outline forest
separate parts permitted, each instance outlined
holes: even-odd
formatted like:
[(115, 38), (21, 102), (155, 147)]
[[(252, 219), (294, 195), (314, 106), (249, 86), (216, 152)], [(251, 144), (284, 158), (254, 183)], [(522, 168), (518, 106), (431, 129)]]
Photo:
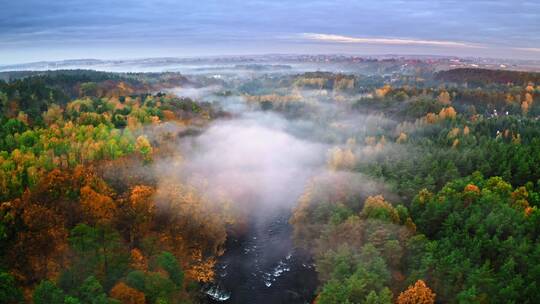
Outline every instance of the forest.
[[(261, 223), (275, 223), (274, 214), (286, 214), (279, 227), (290, 227), (290, 234), (280, 240), (285, 250), (274, 275), (261, 275), (271, 295), (261, 302), (334, 304), (357, 303), (540, 303), (540, 268), (540, 73), (476, 69), (430, 70), (373, 73), (369, 70), (346, 74), (332, 68), (308, 71), (287, 65), (250, 65), (204, 68), (191, 75), (178, 72), (127, 73), (80, 70), (0, 72), (0, 303), (70, 304), (135, 303), (247, 303), (235, 289), (247, 280), (233, 281), (227, 258), (248, 260), (249, 246), (238, 257), (230, 255), (246, 236), (262, 239), (249, 230)], [(297, 278), (286, 299), (277, 283), (287, 276), (292, 280), (296, 265), (308, 274)], [(255, 263), (271, 257), (261, 251)], [(313, 276), (314, 286), (301, 285)]]

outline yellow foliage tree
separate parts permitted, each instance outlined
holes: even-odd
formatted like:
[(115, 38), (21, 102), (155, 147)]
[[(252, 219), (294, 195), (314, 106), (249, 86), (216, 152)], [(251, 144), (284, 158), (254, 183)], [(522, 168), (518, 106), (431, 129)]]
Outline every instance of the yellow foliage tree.
[(448, 134), (448, 138), (454, 138), (458, 136), (460, 132), (460, 129), (458, 128), (453, 128)]
[(403, 143), (407, 141), (408, 137), (406, 133), (402, 132), (401, 132), (398, 137), (396, 141), (398, 143)]
[(151, 155), (153, 151), (153, 149), (148, 139), (144, 135), (140, 135), (142, 136), (137, 137), (135, 147), (137, 151), (141, 154), (146, 161), (150, 161), (151, 159)]
[(395, 223), (399, 223), (400, 221), (399, 215), (397, 211), (390, 203), (386, 201), (382, 195), (378, 195), (376, 196), (370, 196), (365, 200), (363, 209), (362, 210), (362, 215), (369, 217), (373, 214), (379, 214), (378, 210), (385, 210), (389, 217), (391, 221)]
[(350, 148), (344, 148), (334, 147), (330, 152), (328, 163), (329, 167), (333, 170), (348, 169), (352, 169), (354, 166), (356, 161), (356, 157)]
[(17, 119), (22, 122), (26, 124), (27, 125), (29, 124), (28, 115), (25, 113), (21, 111), (20, 111), (17, 116)]
[(62, 121), (63, 117), (63, 109), (59, 106), (55, 104), (51, 104), (53, 105), (50, 105), (47, 111), (42, 114), (43, 119), (45, 123), (49, 126), (55, 123)]
[(437, 99), (438, 99), (438, 102), (444, 105), (449, 105), (451, 103), (451, 99), (450, 95), (447, 91), (443, 90), (439, 95)]

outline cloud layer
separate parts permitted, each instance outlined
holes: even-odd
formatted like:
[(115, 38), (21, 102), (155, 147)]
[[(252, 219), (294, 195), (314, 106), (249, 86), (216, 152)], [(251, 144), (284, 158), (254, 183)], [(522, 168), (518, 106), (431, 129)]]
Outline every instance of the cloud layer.
[[(371, 0), (361, 1), (345, 0), (323, 1), (292, 0), (278, 1), (225, 1), (203, 0), (197, 1), (143, 0), (93, 1), (78, 0), (62, 1), (21, 0), (4, 2), (0, 11), (0, 64), (71, 58), (110, 58), (269, 53), (313, 53), (352, 52), (360, 54), (387, 53), (423, 53), (465, 55), (478, 55), (512, 57), (527, 55), (531, 57), (537, 56), (536, 48), (540, 48), (540, 2), (527, 0), (472, 0), (468, 1), (456, 0), (435, 1), (427, 0)], [(328, 37), (317, 36), (326, 40), (324, 45), (313, 39), (288, 39), (302, 33), (318, 33), (335, 34)], [(473, 48), (468, 45), (485, 45), (486, 49)], [(357, 39), (368, 39), (369, 44)], [(359, 43), (342, 43), (353, 40)]]
[(427, 46), (450, 47), (483, 47), (477, 44), (472, 44), (463, 42), (449, 41), (426, 40), (416, 39), (390, 38), (363, 38), (339, 35), (331, 34), (303, 33), (301, 37), (311, 40), (327, 42), (342, 43), (352, 43), (371, 44), (394, 45), (422, 45)]

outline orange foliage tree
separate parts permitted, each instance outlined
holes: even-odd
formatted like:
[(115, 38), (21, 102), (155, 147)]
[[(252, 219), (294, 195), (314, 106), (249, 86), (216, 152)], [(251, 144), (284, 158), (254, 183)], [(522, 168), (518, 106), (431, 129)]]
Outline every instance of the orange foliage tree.
[(431, 304), (435, 303), (435, 298), (436, 294), (432, 292), (430, 288), (426, 284), (423, 280), (418, 280), (413, 286), (409, 286), (407, 290), (401, 293), (397, 299), (396, 304)]
[(451, 99), (450, 94), (446, 91), (445, 90), (441, 92), (438, 97), (438, 102), (442, 104), (447, 105), (451, 103)]
[(144, 293), (135, 289), (130, 287), (123, 282), (119, 282), (111, 289), (110, 294), (111, 298), (118, 300), (124, 304), (145, 304), (145, 297)]
[(114, 215), (116, 207), (114, 201), (108, 196), (97, 192), (89, 186), (85, 186), (80, 189), (81, 195), (81, 205), (84, 215), (88, 218), (91, 223), (95, 223), (99, 221), (110, 221)]
[(61, 216), (53, 211), (41, 205), (18, 201), (13, 203), (19, 204), (18, 217), (21, 221), (23, 225), (16, 234), (16, 240), (12, 248), (9, 252), (6, 263), (13, 267), (14, 272), (20, 280), (29, 283), (34, 283), (46, 278), (50, 279), (56, 276), (61, 268), (65, 251), (67, 248), (67, 232), (64, 227), (64, 223)]
[(152, 198), (154, 194), (154, 188), (142, 185), (138, 185), (132, 189), (127, 206), (127, 212), (131, 219), (131, 223), (129, 231), (129, 240), (132, 245), (141, 238), (148, 233), (151, 227), (152, 220), (156, 209), (155, 204)]

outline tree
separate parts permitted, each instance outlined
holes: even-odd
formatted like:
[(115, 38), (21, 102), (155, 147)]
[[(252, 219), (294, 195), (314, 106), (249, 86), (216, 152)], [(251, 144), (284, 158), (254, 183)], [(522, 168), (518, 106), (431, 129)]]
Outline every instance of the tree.
[(80, 203), (83, 211), (85, 215), (88, 219), (90, 223), (94, 224), (100, 222), (108, 222), (113, 218), (116, 206), (113, 200), (108, 196), (97, 192), (89, 186), (83, 186), (80, 191), (81, 199)]
[(0, 304), (5, 304), (18, 303), (22, 302), (22, 293), (17, 285), (15, 280), (12, 275), (6, 272), (0, 271)]
[(438, 99), (438, 102), (444, 105), (447, 105), (451, 103), (451, 98), (449, 93), (445, 90), (443, 90), (439, 95), (437, 99)]
[(145, 281), (146, 273), (142, 271), (138, 270), (129, 273), (126, 277), (126, 283), (131, 287), (136, 289), (140, 291), (144, 291), (145, 289)]
[(61, 122), (63, 118), (63, 109), (59, 106), (57, 104), (53, 104), (49, 106), (47, 111), (42, 114), (43, 119), (45, 123), (49, 126), (53, 124), (54, 123)]
[(101, 280), (106, 288), (111, 288), (120, 278), (124, 276), (129, 264), (129, 256), (122, 244), (118, 232), (111, 228), (106, 226), (99, 226), (93, 227), (83, 224), (78, 224), (71, 232), (69, 239), (70, 243), (76, 254), (72, 267), (76, 280), (80, 282), (84, 277), (94, 275)]
[(130, 251), (130, 268), (137, 270), (145, 271), (148, 269), (148, 265), (146, 257), (143, 254), (138, 248), (135, 248)]
[(102, 285), (99, 282), (94, 276), (89, 276), (83, 283), (79, 288), (78, 291), (79, 298), (82, 304), (107, 304), (108, 300), (106, 294), (104, 293)]
[(378, 219), (392, 222), (397, 223), (400, 221), (398, 212), (396, 210), (391, 204), (386, 201), (382, 195), (378, 195), (376, 196), (370, 196), (365, 200), (363, 209), (361, 214), (366, 218)]
[(530, 106), (530, 104), (525, 101), (524, 100), (521, 104), (522, 115), (523, 114), (525, 117), (528, 114)]
[[(78, 298), (71, 296), (66, 296), (64, 299), (64, 304), (81, 304), (80, 300)], [(113, 303), (108, 303), (111, 304)]]
[(79, 92), (80, 96), (97, 96), (97, 94), (98, 88), (96, 83), (92, 82), (85, 82), (80, 85), (80, 89)]
[(319, 304), (351, 304), (348, 299), (349, 293), (346, 287), (342, 283), (337, 280), (331, 280), (323, 286), (321, 293), (318, 295), (316, 303)]
[(164, 252), (159, 255), (157, 259), (158, 265), (166, 271), (169, 275), (169, 277), (178, 287), (182, 286), (183, 281), (184, 277), (184, 273), (181, 268), (175, 256), (169, 252)]
[(369, 296), (372, 291), (379, 294), (382, 299), (387, 298), (387, 293), (385, 285), (390, 281), (390, 273), (384, 260), (380, 255), (377, 249), (371, 244), (363, 246), (359, 255), (353, 255), (347, 247), (341, 247), (337, 253), (331, 252), (327, 253), (326, 261), (318, 261), (317, 268), (319, 272), (326, 268), (331, 272), (330, 280), (324, 285), (316, 303), (330, 304), (337, 303), (358, 303), (369, 297), (373, 300), (377, 298), (376, 294)]
[(423, 280), (418, 280), (413, 286), (409, 286), (407, 290), (401, 293), (398, 298), (396, 304), (431, 304), (435, 303), (435, 295), (428, 286), (427, 286)]
[(141, 185), (136, 185), (131, 191), (128, 202), (124, 211), (129, 218), (127, 220), (129, 235), (129, 239), (131, 246), (134, 246), (141, 238), (145, 236), (150, 229), (156, 208), (155, 204), (152, 198), (155, 192), (152, 187)]
[(67, 234), (64, 225), (63, 218), (52, 210), (40, 205), (19, 201), (19, 207), (23, 209), (20, 215), (20, 219), (23, 225), (16, 233), (16, 240), (8, 254), (7, 258), (12, 267), (17, 270), (28, 283), (38, 282), (43, 279), (53, 277), (61, 267), (63, 256), (66, 249), (66, 238)]
[(439, 117), (441, 120), (448, 119), (452, 120), (456, 118), (457, 114), (457, 113), (453, 107), (452, 106), (442, 109), (439, 113)]
[(389, 288), (384, 287), (379, 293), (378, 293), (374, 291), (371, 291), (365, 299), (364, 304), (392, 304), (392, 293)]
[(34, 304), (64, 304), (64, 295), (62, 290), (56, 286), (52, 281), (44, 280), (36, 287), (33, 293), (33, 300)]
[(328, 164), (331, 169), (334, 170), (352, 169), (355, 166), (356, 158), (351, 148), (349, 147), (344, 148), (336, 147), (330, 151), (329, 156)]
[(120, 301), (124, 304), (145, 304), (145, 297), (144, 293), (135, 289), (130, 287), (123, 282), (119, 282), (114, 286), (110, 292), (111, 297)]
[(171, 297), (173, 293), (176, 289), (174, 283), (168, 278), (164, 275), (160, 273), (154, 272), (150, 272), (145, 275), (145, 288), (144, 292), (148, 299), (150, 303), (154, 303), (157, 299), (162, 298), (167, 299)]
[(407, 141), (408, 137), (406, 133), (402, 132), (401, 131), (397, 139), (396, 140), (397, 143), (403, 143)]
[(143, 135), (142, 135), (138, 137), (137, 136), (135, 147), (138, 152), (142, 155), (145, 161), (150, 161), (151, 159), (151, 155), (153, 150), (151, 145), (148, 139)]

